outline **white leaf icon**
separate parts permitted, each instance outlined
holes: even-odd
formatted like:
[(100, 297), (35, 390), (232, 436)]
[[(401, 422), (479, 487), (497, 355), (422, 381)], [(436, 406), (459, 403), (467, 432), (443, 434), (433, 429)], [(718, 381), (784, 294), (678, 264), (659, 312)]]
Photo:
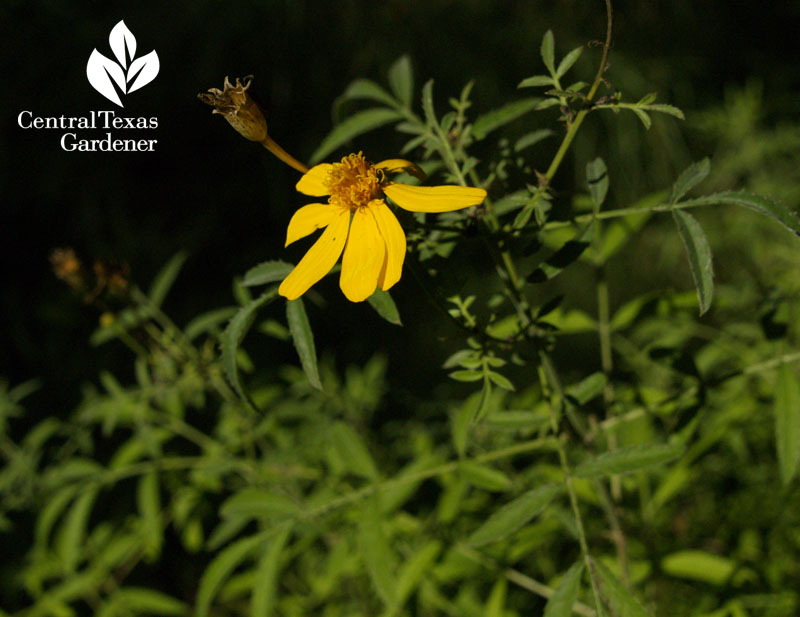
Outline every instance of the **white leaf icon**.
[[(128, 65), (128, 58), (134, 58), (136, 49), (136, 40), (134, 36), (127, 27), (122, 19), (114, 27), (111, 31), (109, 37), (109, 42), (110, 46), (121, 66), (125, 69)], [(129, 55), (126, 55), (126, 46), (129, 53)]]
[(126, 81), (124, 72), (120, 66), (94, 49), (88, 61), (86, 69), (87, 77), (91, 85), (100, 93), (111, 101), (123, 108), (123, 105), (115, 88), (111, 80), (113, 79), (124, 94), (126, 90)]
[(128, 70), (128, 81), (134, 80), (132, 84), (128, 87), (128, 93), (132, 92), (150, 83), (157, 75), (160, 67), (159, 58), (154, 49), (148, 54), (137, 59), (132, 62)]

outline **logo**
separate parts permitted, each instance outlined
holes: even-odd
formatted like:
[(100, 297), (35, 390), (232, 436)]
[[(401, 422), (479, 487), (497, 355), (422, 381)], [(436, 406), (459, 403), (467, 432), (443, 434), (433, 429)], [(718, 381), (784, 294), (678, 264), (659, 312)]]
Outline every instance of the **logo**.
[(99, 93), (120, 107), (124, 107), (120, 95), (130, 94), (148, 84), (157, 76), (160, 66), (158, 55), (155, 50), (136, 59), (136, 39), (121, 19), (112, 29), (109, 36), (109, 45), (118, 62), (103, 55), (95, 48), (89, 58), (86, 69), (88, 81)]

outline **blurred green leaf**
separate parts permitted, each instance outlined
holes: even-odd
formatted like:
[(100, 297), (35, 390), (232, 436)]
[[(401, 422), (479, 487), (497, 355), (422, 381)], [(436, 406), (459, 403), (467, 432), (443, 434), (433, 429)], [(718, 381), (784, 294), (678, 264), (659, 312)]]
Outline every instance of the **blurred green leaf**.
[(554, 58), (554, 38), (552, 30), (548, 29), (543, 37), (541, 45), (541, 57), (548, 70), (551, 75), (555, 73)]
[(310, 157), (310, 164), (316, 164), (328, 155), (355, 137), (389, 123), (400, 119), (404, 116), (395, 110), (386, 108), (374, 108), (355, 113), (333, 128), (331, 132), (325, 137), (320, 145)]
[(286, 314), (289, 327), (303, 369), (311, 385), (318, 390), (323, 390), (320, 379), (313, 334), (301, 297), (286, 302)]
[(503, 539), (517, 531), (546, 509), (555, 496), (561, 491), (561, 486), (554, 484), (546, 484), (523, 494), (493, 513), (469, 538), (467, 542), (473, 546), (480, 546)]
[(648, 445), (620, 448), (603, 454), (593, 459), (586, 460), (574, 469), (574, 475), (580, 477), (595, 477), (603, 475), (613, 475), (637, 472), (653, 466), (662, 465), (679, 457), (683, 452), (683, 446), (668, 444), (648, 444)]
[(606, 165), (602, 158), (598, 157), (586, 164), (586, 175), (588, 187), (594, 204), (594, 209), (595, 213), (600, 209), (606, 197), (609, 186), (609, 179)]
[(584, 567), (583, 559), (573, 565), (564, 575), (546, 605), (543, 617), (570, 617), (572, 613), (572, 607), (578, 599), (581, 579)]
[[(440, 553), (442, 546), (436, 539), (428, 542), (406, 559), (400, 567), (395, 588), (396, 600), (396, 605), (398, 609), (402, 607), (423, 579), (429, 572)], [(392, 615), (398, 611), (393, 609), (387, 614)]]
[[(515, 153), (534, 145), (546, 138), (555, 134), (551, 129), (540, 129), (524, 135), (517, 140), (514, 147)], [(495, 209), (497, 212), (497, 207), (499, 202), (495, 202)], [(527, 195), (527, 191), (522, 194)]]
[(636, 597), (622, 585), (610, 570), (601, 561), (593, 560), (592, 564), (599, 576), (598, 581), (601, 596), (613, 614), (622, 617), (653, 617), (645, 609)]
[(291, 272), (294, 267), (292, 264), (278, 260), (270, 260), (257, 265), (247, 271), (244, 276), (242, 281), (242, 285), (247, 286), (256, 286), (283, 280)]
[(476, 140), (483, 140), (489, 133), (509, 123), (527, 113), (536, 109), (543, 99), (537, 97), (524, 99), (507, 104), (499, 108), (486, 113), (478, 117), (475, 121), (472, 128), (472, 133)]
[(376, 287), (375, 291), (367, 300), (370, 305), (383, 319), (395, 325), (402, 326), (402, 322), (400, 318), (399, 312), (395, 303), (389, 292)]
[(736, 568), (736, 564), (733, 560), (700, 550), (684, 550), (667, 555), (661, 559), (661, 568), (666, 574), (676, 577), (700, 581), (715, 585), (725, 585)]
[(123, 587), (114, 593), (115, 600), (128, 612), (162, 616), (181, 616), (190, 614), (190, 609), (188, 605), (181, 601), (157, 590), (140, 587)]
[(157, 472), (152, 471), (140, 476), (137, 488), (137, 501), (138, 509), (141, 519), (145, 550), (149, 562), (157, 559), (161, 551), (163, 540), (163, 533), (161, 523), (161, 510), (159, 480)]
[(379, 596), (390, 609), (397, 605), (397, 596), (395, 572), (396, 566), (396, 559), (384, 532), (380, 511), (376, 499), (372, 498), (365, 502), (359, 524), (359, 548), (371, 580)]
[(184, 329), (184, 333), (189, 340), (192, 340), (201, 334), (232, 318), (235, 313), (239, 310), (239, 307), (231, 306), (212, 310), (198, 315), (189, 322)]
[(775, 399), (775, 431), (777, 455), (781, 479), (785, 486), (790, 483), (796, 473), (800, 459), (800, 385), (791, 367), (786, 364), (782, 364), (778, 370), (778, 375)]
[(157, 308), (160, 307), (163, 301), (173, 284), (186, 260), (188, 257), (188, 253), (182, 251), (175, 254), (162, 268), (155, 277), (148, 293), (148, 297), (152, 305)]
[(391, 89), (397, 98), (405, 107), (410, 108), (412, 103), (414, 82), (413, 75), (413, 71), (410, 59), (407, 55), (403, 55), (393, 63), (389, 70), (388, 78)]
[(366, 445), (358, 433), (346, 423), (339, 421), (334, 424), (330, 432), (332, 443), (347, 466), (350, 472), (362, 477), (373, 480), (378, 479), (379, 473), (376, 465)]
[(573, 399), (579, 405), (584, 405), (601, 393), (607, 382), (605, 374), (601, 372), (595, 372), (578, 383), (568, 387), (565, 392), (568, 397)]
[(385, 104), (391, 107), (397, 104), (394, 98), (376, 83), (367, 79), (355, 79), (347, 88), (343, 94), (343, 97), (349, 99), (371, 99)]
[(255, 576), (253, 580), (253, 591), (251, 601), (250, 617), (268, 617), (272, 615), (278, 580), (280, 557), (291, 534), (291, 527), (286, 525), (265, 543), (264, 549), (258, 561)]
[(534, 87), (551, 86), (555, 85), (552, 77), (543, 75), (536, 75), (522, 80), (517, 86), (517, 88)]
[(556, 76), (560, 79), (575, 63), (579, 58), (583, 50), (583, 47), (577, 47), (569, 52), (560, 62), (556, 70)]
[(200, 580), (196, 599), (195, 610), (196, 617), (206, 617), (210, 614), (211, 605), (218, 591), (237, 567), (263, 544), (265, 540), (265, 532), (239, 539), (216, 555), (204, 571)]
[(81, 560), (85, 547), (85, 540), (90, 514), (100, 490), (96, 488), (89, 488), (77, 497), (68, 510), (61, 525), (58, 530), (56, 538), (56, 549), (67, 571), (74, 572)]
[(286, 496), (266, 488), (249, 487), (235, 493), (222, 503), (219, 510), (221, 516), (225, 518), (232, 517), (252, 517), (277, 516), (282, 517), (296, 515), (301, 507), (293, 500)]
[(471, 484), (476, 487), (491, 491), (506, 491), (512, 489), (512, 481), (507, 475), (500, 471), (491, 467), (470, 461), (464, 461), (458, 466), (464, 478)]
[(800, 236), (800, 222), (795, 214), (782, 203), (772, 201), (766, 197), (742, 192), (729, 191), (710, 195), (702, 198), (703, 203), (713, 203), (739, 205), (766, 215), (774, 219), (796, 235)]
[(425, 83), (422, 89), (422, 105), (425, 118), (427, 125), (431, 127), (438, 125), (438, 121), (437, 121), (434, 108), (432, 90), (434, 81), (431, 79)]
[(698, 297), (700, 315), (702, 315), (710, 308), (714, 292), (714, 276), (711, 250), (704, 232), (696, 219), (686, 212), (679, 210), (673, 210), (673, 216), (678, 228), (679, 234), (687, 254)]
[(692, 164), (684, 170), (675, 182), (668, 202), (674, 204), (693, 188), (707, 177), (710, 171), (710, 161), (707, 157), (700, 161)]

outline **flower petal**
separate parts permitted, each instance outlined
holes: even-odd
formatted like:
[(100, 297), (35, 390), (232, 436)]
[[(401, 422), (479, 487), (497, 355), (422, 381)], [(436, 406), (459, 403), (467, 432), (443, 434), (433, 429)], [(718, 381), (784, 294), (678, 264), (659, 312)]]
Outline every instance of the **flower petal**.
[(391, 287), (400, 279), (406, 251), (406, 237), (397, 219), (388, 206), (381, 200), (373, 200), (369, 205), (369, 209), (374, 216), (380, 233), (386, 246), (386, 256), (378, 280), (378, 284), (382, 290), (387, 290)]
[(328, 273), (335, 264), (342, 252), (347, 236), (350, 219), (349, 211), (343, 209), (338, 212), (328, 225), (323, 233), (288, 276), (284, 279), (279, 288), (278, 293), (290, 300), (296, 299)]
[(368, 208), (359, 208), (354, 213), (343, 256), (340, 280), (340, 286), (346, 297), (353, 302), (360, 302), (371, 296), (377, 286), (378, 278), (382, 268), (386, 251), (386, 247), (377, 225), (375, 218)]
[(315, 166), (308, 170), (301, 178), (296, 185), (296, 190), (304, 194), (312, 196), (324, 196), (330, 194), (326, 181), (329, 173), (333, 166), (327, 163), (323, 163)]
[(374, 166), (378, 169), (382, 169), (388, 173), (395, 173), (406, 172), (416, 177), (424, 182), (427, 177), (424, 171), (418, 166), (412, 162), (402, 159), (389, 159), (378, 163)]
[(304, 206), (297, 210), (292, 217), (288, 225), (285, 246), (287, 246), (293, 242), (310, 234), (318, 229), (326, 227), (338, 212), (338, 208), (330, 204), (322, 204), (318, 203)]
[(395, 183), (389, 183), (383, 187), (384, 193), (400, 207), (410, 211), (435, 213), (452, 211), (480, 204), (486, 198), (486, 190), (478, 188), (452, 185), (429, 187), (413, 186)]

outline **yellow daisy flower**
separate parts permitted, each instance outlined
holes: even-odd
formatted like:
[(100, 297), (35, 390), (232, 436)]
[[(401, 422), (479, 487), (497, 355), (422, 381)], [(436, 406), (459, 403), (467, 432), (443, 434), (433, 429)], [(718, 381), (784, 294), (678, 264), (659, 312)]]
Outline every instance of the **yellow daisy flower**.
[(373, 165), (360, 152), (343, 158), (340, 163), (316, 165), (306, 172), (295, 187), (300, 193), (316, 197), (329, 196), (327, 203), (315, 203), (300, 208), (290, 219), (285, 246), (324, 227), (323, 233), (279, 287), (279, 294), (290, 300), (298, 298), (330, 271), (343, 253), (340, 281), (341, 290), (350, 301), (359, 302), (371, 296), (377, 287), (388, 291), (400, 278), (406, 251), (405, 235), (397, 219), (385, 202), (385, 196), (400, 207), (409, 211), (435, 213), (452, 211), (480, 204), (486, 198), (486, 191), (479, 188), (456, 186), (421, 187), (396, 183), (389, 180), (386, 175), (406, 171), (424, 180), (424, 172), (412, 162), (393, 158)]

